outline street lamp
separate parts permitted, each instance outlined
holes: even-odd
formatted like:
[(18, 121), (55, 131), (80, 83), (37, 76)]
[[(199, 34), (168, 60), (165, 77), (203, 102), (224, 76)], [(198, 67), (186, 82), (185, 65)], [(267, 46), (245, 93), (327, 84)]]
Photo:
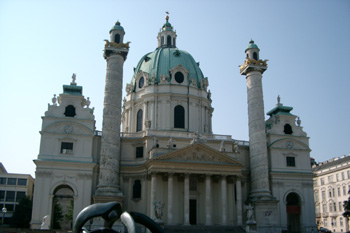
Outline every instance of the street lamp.
[(2, 210), (3, 215), (2, 216), (2, 227), (4, 224), (5, 213), (7, 212), (7, 208), (5, 207), (3, 207)]

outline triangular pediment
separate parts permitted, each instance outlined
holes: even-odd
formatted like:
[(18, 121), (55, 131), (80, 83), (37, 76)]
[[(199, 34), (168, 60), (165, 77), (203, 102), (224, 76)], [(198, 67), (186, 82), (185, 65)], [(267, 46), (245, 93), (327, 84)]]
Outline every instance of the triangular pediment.
[(197, 143), (190, 145), (181, 149), (160, 156), (152, 159), (155, 162), (159, 161), (160, 162), (187, 163), (206, 164), (228, 165), (240, 167), (245, 166), (241, 162), (227, 155), (201, 143)]

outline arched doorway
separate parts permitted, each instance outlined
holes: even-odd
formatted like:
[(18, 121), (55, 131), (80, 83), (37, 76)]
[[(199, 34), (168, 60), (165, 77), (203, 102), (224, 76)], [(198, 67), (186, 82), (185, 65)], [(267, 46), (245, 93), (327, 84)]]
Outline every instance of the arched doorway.
[(286, 200), (287, 221), (288, 228), (288, 232), (293, 233), (299, 233), (301, 229), (300, 227), (301, 223), (300, 221), (301, 209), (301, 203), (299, 195), (296, 193), (292, 192), (287, 195)]
[(74, 192), (72, 188), (70, 186), (66, 185), (60, 185), (55, 189), (54, 194), (53, 202), (52, 225), (51, 223), (52, 229), (54, 229), (71, 230), (72, 228), (73, 214), (74, 206)]

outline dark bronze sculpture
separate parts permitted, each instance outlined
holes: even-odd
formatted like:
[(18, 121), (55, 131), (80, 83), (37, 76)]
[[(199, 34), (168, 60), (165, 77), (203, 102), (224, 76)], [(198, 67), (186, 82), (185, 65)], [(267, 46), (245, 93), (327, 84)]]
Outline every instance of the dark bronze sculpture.
[(150, 218), (142, 213), (134, 212), (123, 212), (121, 205), (117, 202), (111, 202), (109, 203), (100, 203), (91, 205), (83, 209), (78, 215), (75, 221), (73, 232), (74, 233), (90, 232), (89, 231), (83, 228), (86, 222), (95, 217), (102, 217), (104, 220), (104, 227), (99, 229), (95, 229), (90, 231), (96, 233), (116, 233), (116, 231), (112, 229), (114, 222), (120, 219), (123, 224), (127, 229), (127, 233), (136, 233), (136, 228), (135, 223), (141, 224), (147, 228), (153, 233), (164, 233), (164, 230), (155, 222)]

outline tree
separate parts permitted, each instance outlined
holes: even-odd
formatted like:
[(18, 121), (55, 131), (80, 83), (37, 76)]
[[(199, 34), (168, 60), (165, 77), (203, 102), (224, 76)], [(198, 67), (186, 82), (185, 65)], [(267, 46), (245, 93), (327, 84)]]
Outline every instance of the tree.
[(24, 197), (20, 199), (19, 203), (16, 207), (12, 217), (10, 221), (10, 225), (13, 227), (20, 228), (29, 228), (30, 226), (31, 217), (32, 213), (32, 201), (28, 196), (24, 196)]
[(71, 199), (69, 208), (67, 214), (65, 214), (65, 217), (66, 219), (70, 224), (72, 226), (73, 217), (74, 209), (74, 199)]
[(62, 207), (61, 207), (60, 203), (59, 203), (57, 198), (54, 198), (54, 208), (53, 225), (53, 229), (61, 229), (61, 227), (60, 223), (63, 219)]
[[(345, 201), (343, 202), (344, 212), (342, 215), (346, 218), (349, 219), (350, 215), (350, 196), (349, 196), (347, 201)], [(350, 189), (348, 193), (349, 195), (350, 193)]]

